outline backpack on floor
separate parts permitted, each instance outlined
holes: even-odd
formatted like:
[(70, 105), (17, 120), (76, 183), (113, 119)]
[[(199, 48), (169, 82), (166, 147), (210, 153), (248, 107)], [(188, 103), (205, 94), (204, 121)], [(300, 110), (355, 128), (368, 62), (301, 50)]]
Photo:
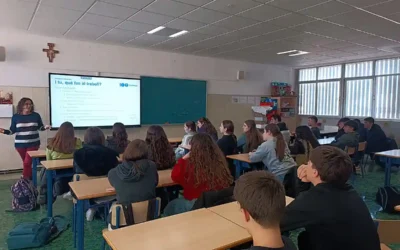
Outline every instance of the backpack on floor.
[(17, 249), (21, 249), (39, 247), (43, 246), (50, 242), (57, 237), (64, 231), (68, 228), (68, 224), (64, 216), (54, 216), (56, 217), (42, 219), (39, 223), (30, 222), (24, 223), (19, 224), (8, 233), (7, 240), (8, 249), (12, 250)]
[(34, 210), (37, 206), (37, 202), (38, 192), (31, 181), (24, 178), (20, 178), (15, 184), (11, 186), (12, 202), (12, 211), (19, 212), (25, 212)]
[(388, 213), (395, 213), (394, 207), (398, 205), (400, 205), (400, 193), (397, 188), (393, 187), (380, 187), (382, 188), (378, 188), (378, 191), (376, 195), (376, 202), (380, 205), (382, 206), (383, 211), (387, 212)]

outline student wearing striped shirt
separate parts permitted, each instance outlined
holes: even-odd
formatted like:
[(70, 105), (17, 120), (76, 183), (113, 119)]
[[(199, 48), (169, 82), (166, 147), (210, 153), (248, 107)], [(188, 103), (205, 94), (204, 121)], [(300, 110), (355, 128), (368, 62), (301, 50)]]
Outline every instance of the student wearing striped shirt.
[(18, 102), (17, 109), (17, 113), (13, 115), (11, 122), (10, 130), (0, 128), (0, 133), (4, 134), (9, 135), (15, 134), (15, 147), (17, 151), (22, 159), (23, 163), (23, 177), (27, 179), (32, 179), (32, 161), (31, 157), (26, 153), (29, 151), (35, 151), (39, 149), (40, 145), (39, 131), (43, 131), (51, 128), (51, 126), (43, 124), (41, 116), (38, 113), (34, 112), (34, 106), (33, 101), (29, 98), (24, 97)]

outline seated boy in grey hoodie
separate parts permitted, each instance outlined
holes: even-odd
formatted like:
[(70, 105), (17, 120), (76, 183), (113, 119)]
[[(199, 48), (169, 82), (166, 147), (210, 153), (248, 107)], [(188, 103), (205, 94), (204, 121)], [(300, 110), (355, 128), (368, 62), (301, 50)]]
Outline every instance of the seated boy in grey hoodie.
[(343, 128), (345, 133), (345, 134), (340, 137), (336, 140), (331, 143), (332, 146), (340, 147), (343, 151), (344, 150), (349, 147), (357, 147), (359, 143), (359, 133), (355, 131), (358, 129), (358, 125), (356, 121), (350, 120), (345, 123)]

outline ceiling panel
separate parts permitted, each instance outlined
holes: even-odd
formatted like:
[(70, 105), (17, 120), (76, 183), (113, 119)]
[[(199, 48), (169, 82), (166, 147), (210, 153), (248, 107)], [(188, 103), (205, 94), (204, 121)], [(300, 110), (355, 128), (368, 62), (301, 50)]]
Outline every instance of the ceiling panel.
[(351, 41), (353, 42), (364, 45), (378, 48), (383, 47), (395, 47), (400, 46), (400, 42), (396, 42), (378, 37), (372, 37), (367, 40), (364, 39), (360, 40), (356, 40), (358, 39)]
[(175, 0), (175, 1), (189, 4), (197, 6), (201, 6), (213, 1), (214, 0)]
[(284, 27), (293, 27), (306, 23), (315, 21), (314, 19), (301, 14), (291, 13), (292, 14), (287, 14), (283, 16), (277, 18), (270, 21), (269, 22), (277, 26)]
[(203, 34), (205, 34), (215, 36), (222, 34), (223, 34), (230, 31), (231, 30), (221, 27), (220, 27), (213, 25), (208, 25), (196, 30), (196, 32)]
[(273, 1), (270, 1), (268, 4), (273, 6), (292, 11), (298, 11), (305, 8), (319, 4), (324, 2), (331, 1), (329, 0), (298, 0), (292, 1), (294, 0), (277, 0)]
[(226, 13), (231, 14), (236, 14), (238, 13), (255, 7), (261, 5), (260, 3), (250, 0), (220, 0), (218, 1), (214, 1), (204, 6), (204, 8), (205, 8)]
[(139, 39), (135, 39), (131, 41), (125, 44), (129, 46), (140, 47), (149, 47), (155, 44), (155, 42), (153, 41), (143, 40)]
[(157, 26), (149, 24), (135, 22), (129, 21), (124, 21), (124, 22), (117, 26), (117, 28), (133, 31), (142, 32), (144, 33), (149, 31), (157, 27)]
[(107, 16), (121, 19), (125, 19), (136, 13), (139, 10), (126, 7), (111, 4), (102, 2), (96, 2), (93, 6), (88, 12), (95, 14)]
[(58, 19), (75, 22), (76, 21), (85, 13), (83, 11), (79, 11), (61, 8), (51, 6), (41, 5), (40, 5), (36, 13), (35, 17), (44, 18), (46, 18), (50, 20), (58, 20)]
[(186, 4), (178, 2), (176, 2), (168, 0), (165, 0), (161, 1), (156, 1), (151, 4), (145, 8), (143, 9), (147, 11), (165, 15), (169, 16), (178, 17), (193, 10), (197, 8), (196, 6)]
[(351, 5), (353, 5), (359, 7), (363, 7), (380, 3), (387, 1), (389, 0), (340, 0)]
[(390, 17), (390, 19), (395, 21), (400, 22), (400, 12), (393, 14), (388, 16), (389, 19)]
[(156, 0), (133, 0), (135, 1), (129, 0), (102, 0), (103, 2), (107, 2), (109, 3), (123, 6), (137, 9), (141, 9), (145, 7), (149, 4)]
[(346, 47), (353, 46), (354, 44), (348, 42), (338, 41), (332, 41), (332, 43), (328, 43), (323, 45), (320, 45), (325, 48), (334, 49), (338, 49)]
[(354, 8), (348, 5), (339, 2), (333, 1), (328, 1), (330, 2), (323, 3), (313, 7), (310, 7), (299, 12), (299, 13), (310, 16), (324, 19), (331, 16), (336, 15), (347, 12), (353, 11), (355, 9)]
[(261, 21), (264, 21), (278, 17), (289, 13), (288, 11), (281, 9), (268, 5), (262, 5), (260, 6), (241, 13), (239, 15), (243, 17), (244, 17)]
[(330, 44), (338, 41), (336, 41), (336, 40), (322, 36), (321, 36), (310, 34), (303, 33), (301, 35), (289, 38), (288, 40), (315, 45), (321, 45)]
[(198, 28), (205, 26), (207, 24), (202, 23), (178, 18), (169, 23), (164, 26), (168, 27), (183, 30), (191, 31)]
[(400, 1), (398, 0), (393, 0), (395, 1), (385, 2), (380, 4), (365, 8), (367, 10), (379, 15), (386, 16), (396, 13), (400, 12)]
[(75, 10), (81, 11), (85, 11), (97, 0), (42, 0), (41, 3), (41, 5), (46, 5), (58, 7)]
[(97, 40), (102, 41), (103, 41), (119, 43), (124, 43), (129, 41), (141, 35), (143, 33), (137, 32), (124, 30), (118, 29), (112, 29), (104, 35)]
[(8, 1), (0, 5), (0, 26), (3, 26), (26, 30), (29, 26), (32, 17), (36, 8), (36, 2), (27, 2), (15, 1), (11, 0), (13, 1)]
[(305, 32), (309, 32), (321, 35), (344, 40), (347, 39), (353, 35), (357, 35), (357, 32), (348, 28), (347, 28), (330, 23), (319, 21), (317, 21), (294, 27), (296, 28), (294, 29)]
[(202, 8), (199, 8), (195, 10), (181, 17), (181, 18), (189, 20), (201, 22), (210, 24), (225, 18), (229, 17), (229, 15), (227, 14), (215, 11)]
[(71, 38), (94, 40), (96, 39), (105, 33), (111, 29), (103, 26), (98, 26), (90, 24), (82, 23), (76, 23), (69, 31), (65, 36)]
[(261, 23), (251, 26), (250, 27), (238, 30), (237, 32), (241, 34), (241, 37), (245, 37), (245, 38), (249, 37), (256, 36), (268, 33), (282, 29), (280, 28), (282, 27), (278, 27), (267, 22), (268, 23)]
[(174, 19), (174, 17), (167, 16), (159, 14), (144, 11), (140, 11), (136, 13), (131, 17), (128, 19), (131, 21), (144, 23), (156, 25), (162, 25)]
[(58, 35), (56, 36), (63, 35), (74, 23), (73, 21), (58, 19), (60, 20), (55, 20), (44, 18), (36, 17), (33, 21), (31, 27), (30, 26), (30, 31), (48, 35)]
[(103, 26), (112, 28), (116, 26), (120, 23), (124, 21), (123, 20), (115, 18), (103, 16), (87, 13), (78, 21), (82, 23), (87, 23), (95, 25)]
[(245, 27), (258, 23), (258, 21), (250, 19), (237, 16), (232, 16), (222, 20), (215, 23), (214, 24), (214, 25), (225, 28), (233, 30), (239, 29)]

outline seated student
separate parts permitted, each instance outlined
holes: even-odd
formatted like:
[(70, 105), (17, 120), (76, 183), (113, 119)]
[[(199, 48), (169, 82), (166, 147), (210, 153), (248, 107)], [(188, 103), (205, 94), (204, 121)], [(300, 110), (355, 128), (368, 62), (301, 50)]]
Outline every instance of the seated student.
[(341, 136), (345, 134), (345, 132), (343, 128), (345, 123), (350, 120), (349, 118), (345, 117), (343, 118), (341, 118), (338, 122), (338, 132), (335, 137), (335, 141), (337, 141)]
[(308, 125), (311, 129), (312, 133), (314, 134), (317, 139), (321, 139), (322, 138), (320, 132), (320, 130), (318, 126), (318, 118), (315, 116), (312, 116), (308, 117)]
[(228, 168), (227, 163), (223, 154), (216, 144), (209, 135), (200, 133), (193, 136), (191, 143), (191, 151), (177, 162), (172, 171), (171, 176), (173, 181), (183, 187), (183, 197), (172, 200), (167, 206), (164, 211), (164, 215), (168, 216), (181, 213), (186, 212), (192, 209), (193, 205), (203, 192), (213, 190), (221, 190), (230, 186), (233, 180)]
[(359, 138), (359, 142), (365, 142), (366, 140), (367, 133), (367, 129), (365, 128), (363, 123), (358, 119), (354, 119), (355, 122), (357, 122), (358, 128), (357, 127), (357, 132), (358, 132), (360, 136)]
[[(74, 128), (71, 122), (63, 122), (59, 128), (55, 136), (50, 140), (46, 149), (46, 160), (53, 160), (73, 158), (74, 151), (82, 148), (82, 143), (80, 139), (75, 137)], [(65, 193), (63, 197), (67, 199), (71, 198), (70, 194), (67, 193), (69, 189), (68, 184), (71, 178), (60, 178), (54, 181), (54, 190), (56, 195), (60, 195)], [(42, 205), (46, 204), (47, 194), (47, 185), (45, 179), (45, 171), (41, 172), (41, 176), (43, 176), (42, 184), (39, 189), (38, 203)]]
[(305, 227), (305, 231), (298, 236), (298, 244), (299, 250), (351, 250), (355, 249), (370, 250), (380, 250), (380, 245), (379, 238), (376, 227), (372, 219), (369, 211), (361, 196), (354, 190), (352, 186), (346, 183), (351, 175), (353, 166), (351, 159), (345, 152), (335, 147), (329, 146), (319, 146), (311, 152), (310, 160), (307, 165), (302, 165), (298, 170), (298, 177), (304, 182), (310, 182), (315, 186), (308, 191), (304, 192), (286, 207), (284, 216), (281, 222), (281, 227), (282, 231), (289, 231)]
[(234, 154), (236, 153), (237, 145), (237, 140), (235, 135), (234, 134), (234, 125), (232, 121), (228, 120), (223, 120), (220, 126), (220, 132), (224, 135), (218, 140), (217, 144), (225, 156)]
[(204, 117), (203, 117), (199, 119), (197, 123), (198, 131), (196, 132), (201, 133), (205, 133), (211, 136), (211, 137), (216, 143), (218, 140), (218, 136), (217, 131), (213, 125), (208, 118)]
[(128, 139), (128, 137), (124, 124), (118, 122), (113, 125), (112, 134), (112, 136), (107, 137), (106, 142), (106, 146), (112, 149), (118, 153), (121, 154), (124, 152), (127, 146), (130, 142)]
[(86, 130), (84, 137), (84, 143), (83, 147), (75, 152), (73, 157), (74, 161), (74, 172), (77, 174), (85, 174), (89, 176), (102, 176), (107, 175), (110, 170), (118, 165), (118, 158), (119, 154), (115, 151), (109, 148), (105, 147), (105, 138), (104, 134), (100, 128), (96, 127), (91, 127)]
[(285, 191), (283, 185), (271, 174), (265, 171), (252, 171), (241, 176), (236, 182), (234, 190), (234, 197), (240, 206), (242, 217), (244, 221), (244, 226), (253, 238), (253, 246), (248, 250), (298, 250), (289, 238), (281, 235), (280, 226), (280, 222), (283, 216), (286, 203), (285, 198)]
[(356, 131), (358, 127), (357, 123), (352, 120), (348, 120), (344, 125), (343, 129), (345, 133), (345, 134), (340, 137), (339, 138), (339, 139), (332, 142), (331, 145), (334, 146), (338, 147), (344, 150), (348, 147), (357, 147), (359, 142), (359, 135)]
[(158, 170), (162, 170), (172, 168), (175, 164), (176, 160), (175, 159), (175, 154), (172, 147), (169, 142), (164, 130), (161, 126), (153, 125), (148, 128), (146, 138), (145, 140), (148, 146), (148, 159), (155, 162)]
[(287, 172), (292, 168), (296, 166), (296, 164), (292, 157), (290, 156), (290, 152), (286, 143), (277, 125), (273, 124), (269, 124), (264, 128), (263, 138), (265, 142), (261, 144), (255, 152), (249, 153), (249, 157), (251, 162), (263, 162), (264, 166), (282, 182)]
[(111, 186), (115, 187), (117, 202), (121, 204), (132, 203), (143, 201), (156, 198), (156, 187), (158, 184), (158, 173), (156, 164), (148, 159), (148, 148), (146, 143), (142, 140), (137, 139), (129, 143), (123, 155), (123, 161), (116, 168), (109, 170), (108, 177)]
[(387, 138), (385, 133), (380, 126), (374, 123), (375, 122), (374, 118), (370, 117), (364, 119), (364, 127), (365, 127), (367, 131), (367, 135), (366, 139), (367, 143), (366, 153), (368, 154), (372, 154), (377, 152), (381, 152), (387, 150), (388, 150), (387, 143), (386, 144)]
[(277, 124), (276, 124), (280, 130), (284, 138), (285, 142), (289, 145), (291, 137), (291, 134), (285, 122), (281, 122)]
[(182, 140), (182, 143), (176, 148), (175, 152), (176, 160), (177, 160), (184, 156), (186, 151), (184, 147), (185, 147), (189, 146), (191, 139), (196, 133), (196, 126), (194, 122), (192, 121), (188, 121), (184, 124), (184, 128), (185, 134)]
[(263, 144), (263, 139), (262, 135), (256, 127), (256, 124), (254, 120), (246, 120), (243, 125), (243, 130), (244, 134), (243, 134), (239, 137), (237, 141), (237, 145), (239, 152), (244, 153), (248, 153), (253, 151), (257, 149), (259, 145)]
[(293, 144), (289, 146), (289, 147), (291, 154), (296, 155), (296, 161), (298, 165), (301, 165), (307, 163), (309, 159), (309, 156), (312, 150), (320, 145), (314, 134), (308, 126), (300, 126), (296, 128), (295, 135), (295, 139)]

